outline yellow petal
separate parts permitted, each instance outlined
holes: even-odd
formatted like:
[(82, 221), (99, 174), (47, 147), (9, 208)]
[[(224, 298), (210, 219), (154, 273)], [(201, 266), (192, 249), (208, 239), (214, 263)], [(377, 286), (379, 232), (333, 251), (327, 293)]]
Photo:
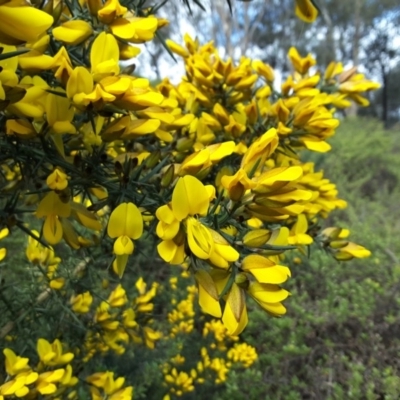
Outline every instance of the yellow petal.
[(128, 131), (123, 134), (122, 137), (124, 139), (130, 138), (135, 136), (136, 135), (142, 135), (146, 134), (153, 133), (158, 129), (161, 123), (160, 120), (152, 119), (138, 119), (133, 121), (132, 121), (129, 126)]
[(135, 32), (134, 26), (126, 19), (124, 18), (117, 18), (111, 25), (111, 30), (113, 34), (117, 37), (128, 41), (134, 36)]
[(70, 45), (76, 45), (84, 41), (91, 35), (93, 31), (91, 25), (85, 21), (81, 20), (72, 20), (64, 23), (57, 27), (52, 30), (52, 33), (55, 39)]
[(234, 283), (228, 295), (227, 300), (222, 318), (223, 324), (227, 328), (228, 334), (232, 336), (236, 336), (240, 334), (243, 330), (247, 324), (248, 320), (247, 311), (244, 292)]
[(94, 41), (91, 49), (90, 58), (92, 73), (101, 73), (107, 75), (115, 74), (119, 72), (118, 61), (119, 63), (119, 49), (118, 44), (116, 40), (113, 35), (102, 32), (97, 37)]
[(323, 153), (327, 152), (331, 150), (331, 146), (326, 142), (324, 141), (316, 141), (304, 140), (303, 142), (307, 149), (318, 152)]
[(125, 236), (121, 236), (117, 238), (118, 239), (114, 242), (114, 246), (113, 248), (116, 255), (132, 254), (134, 250), (134, 245), (132, 241), (129, 237)]
[(75, 101), (74, 96), (82, 93), (87, 94), (91, 93), (93, 89), (93, 78), (89, 71), (85, 68), (79, 66), (74, 69), (71, 74), (68, 80), (66, 88), (67, 97)]
[(5, 258), (7, 253), (7, 249), (5, 248), (0, 248), (0, 261), (1, 261)]
[(187, 238), (190, 249), (198, 258), (203, 259), (208, 259), (212, 253), (214, 249), (214, 242), (210, 230), (194, 218), (190, 217), (187, 222)]
[(177, 44), (171, 40), (167, 38), (166, 43), (167, 45), (170, 50), (174, 53), (179, 55), (184, 58), (189, 56), (189, 54), (187, 50), (183, 47)]
[(217, 318), (220, 318), (222, 314), (221, 307), (219, 302), (219, 298), (216, 286), (212, 278), (206, 271), (202, 270), (198, 270), (195, 275), (195, 278), (198, 284), (199, 292), (199, 303), (203, 311)]
[(173, 192), (172, 199), (172, 210), (177, 220), (181, 221), (189, 215), (194, 215), (198, 214), (202, 215), (206, 215), (209, 207), (209, 199), (207, 191), (202, 183), (196, 178), (192, 176), (184, 176), (178, 180)]
[(318, 11), (316, 8), (313, 4), (311, 0), (296, 0), (296, 7), (295, 11), (297, 16), (302, 20), (309, 23), (314, 22), (318, 15)]
[(171, 262), (175, 256), (178, 247), (173, 240), (163, 240), (162, 242), (157, 245), (157, 249), (158, 253), (163, 260), (167, 262)]
[(56, 355), (53, 351), (51, 344), (46, 340), (42, 338), (40, 338), (37, 343), (37, 352), (41, 360), (46, 363), (47, 362), (53, 359)]
[(271, 303), (276, 303), (280, 302), (284, 300), (289, 296), (289, 292), (283, 289), (276, 285), (270, 284), (263, 284), (256, 282), (250, 284), (248, 291), (251, 296), (258, 301), (262, 302)]
[(256, 302), (266, 311), (274, 316), (280, 316), (285, 314), (286, 312), (286, 308), (280, 303), (270, 303), (258, 301)]
[(21, 4), (18, 0), (14, 0), (7, 3), (3, 3), (0, 7), (0, 39), (3, 33), (10, 38), (18, 39), (22, 42), (33, 42), (53, 24), (53, 17), (45, 12), (30, 6), (17, 6)]
[(65, 285), (65, 278), (59, 277), (61, 278), (52, 279), (49, 284), (49, 285), (51, 289), (58, 290), (62, 289)]
[(111, 214), (108, 224), (108, 235), (112, 238), (114, 238), (126, 235), (132, 239), (139, 239), (143, 232), (143, 219), (141, 214), (137, 206), (132, 203), (122, 203), (118, 206), (117, 206)]
[(277, 265), (271, 260), (259, 255), (249, 255), (243, 260), (241, 268), (245, 271), (251, 272), (260, 283), (280, 284), (286, 281), (290, 276), (290, 271), (288, 267)]
[(122, 278), (126, 267), (129, 255), (128, 254), (124, 254), (122, 255), (117, 255), (113, 263), (113, 269), (115, 273), (120, 277), (118, 278)]
[(52, 245), (59, 243), (62, 239), (63, 231), (61, 223), (57, 215), (51, 215), (47, 217), (46, 217), (45, 221), (43, 225), (43, 236), (48, 243)]

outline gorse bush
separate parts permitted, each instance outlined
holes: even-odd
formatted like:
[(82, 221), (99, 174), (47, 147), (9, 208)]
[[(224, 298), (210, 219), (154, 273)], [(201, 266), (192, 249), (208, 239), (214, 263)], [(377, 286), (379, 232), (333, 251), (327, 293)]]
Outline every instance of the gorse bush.
[[(256, 305), (272, 316), (283, 316), (289, 291), (281, 287), (292, 274), (284, 263), (297, 248), (302, 252), (313, 243), (341, 262), (370, 255), (364, 247), (347, 240), (349, 230), (323, 224), (332, 211), (346, 207), (336, 188), (312, 162), (303, 162), (299, 155), (302, 150), (323, 153), (331, 149), (326, 140), (333, 135), (340, 122), (334, 117), (335, 108), (348, 108), (353, 100), (365, 106), (364, 92), (379, 87), (354, 70), (344, 71), (341, 63), (332, 62), (324, 72), (314, 70), (317, 61), (309, 54), (304, 58), (292, 47), (288, 54), (294, 70), (277, 91), (272, 68), (258, 59), (222, 60), (212, 43), (202, 45), (186, 34), (183, 46), (166, 39), (168, 50), (183, 59), (187, 75), (175, 86), (167, 78), (154, 88), (146, 78), (135, 77), (133, 67), (123, 68), (119, 61), (135, 57), (141, 51), (133, 44), (151, 41), (168, 22), (155, 16), (159, 6), (145, 6), (143, 1), (46, 2), (37, 7), (14, 1), (0, 4), (0, 84), (0, 199), (1, 257), (3, 278), (1, 294), (4, 367), (0, 398), (83, 398), (119, 400), (133, 398), (133, 383), (138, 397), (198, 396), (226, 383), (228, 374), (251, 376), (246, 370), (259, 358), (254, 347), (238, 338), (249, 322), (248, 311)], [(315, 19), (317, 11), (312, 1), (297, 1), (296, 13), (305, 20)], [(171, 264), (181, 269), (170, 274)]]

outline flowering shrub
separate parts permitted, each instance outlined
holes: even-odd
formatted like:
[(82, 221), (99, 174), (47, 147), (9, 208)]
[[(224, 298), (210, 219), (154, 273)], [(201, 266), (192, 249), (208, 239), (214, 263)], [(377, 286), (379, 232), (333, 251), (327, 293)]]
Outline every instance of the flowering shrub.
[[(0, 230), (2, 271), (12, 276), (10, 284), (5, 283), (1, 295), (4, 308), (0, 337), (4, 342), (5, 369), (0, 390), (0, 398), (82, 398), (90, 393), (92, 399), (122, 400), (132, 398), (133, 388), (101, 361), (110, 354), (120, 356), (140, 346), (150, 349), (167, 342), (178, 343), (179, 336), (192, 336), (199, 347), (196, 363), (183, 345), (160, 368), (165, 383), (165, 398), (193, 392), (198, 385), (224, 383), (232, 368), (248, 368), (258, 359), (255, 349), (237, 338), (246, 327), (251, 299), (271, 316), (282, 316), (286, 311), (283, 301), (290, 295), (282, 286), (290, 276), (290, 269), (284, 265), (286, 253), (317, 245), (340, 261), (366, 257), (370, 251), (348, 240), (349, 230), (338, 227), (322, 227), (329, 213), (346, 205), (331, 182), (309, 162), (301, 162), (302, 150), (324, 153), (331, 148), (327, 141), (339, 124), (334, 109), (350, 107), (352, 101), (366, 106), (365, 92), (379, 87), (354, 69), (344, 71), (341, 63), (332, 62), (324, 72), (315, 69), (316, 61), (310, 54), (303, 58), (294, 47), (288, 53), (294, 72), (277, 88), (272, 67), (259, 60), (241, 59), (237, 62), (221, 59), (212, 43), (203, 45), (186, 34), (183, 45), (167, 40), (165, 45), (185, 63), (186, 75), (177, 86), (165, 79), (154, 88), (147, 79), (135, 76), (133, 67), (122, 68), (120, 61), (134, 58), (141, 50), (134, 44), (149, 42), (168, 22), (155, 16), (158, 7), (144, 8), (143, 0), (120, 4), (118, 0), (46, 2), (40, 8), (15, 0), (0, 4)], [(28, 267), (23, 266), (19, 247), (7, 252), (7, 236), (16, 237), (21, 233), (26, 237)], [(297, 1), (296, 14), (311, 22), (318, 12), (312, 1)], [(183, 266), (184, 288), (175, 297), (174, 288), (182, 280), (179, 273), (167, 283), (169, 264)], [(173, 303), (170, 311), (161, 300), (155, 305), (159, 294)], [(156, 313), (166, 316), (169, 326), (161, 324)], [(188, 279), (194, 276), (196, 287)]]

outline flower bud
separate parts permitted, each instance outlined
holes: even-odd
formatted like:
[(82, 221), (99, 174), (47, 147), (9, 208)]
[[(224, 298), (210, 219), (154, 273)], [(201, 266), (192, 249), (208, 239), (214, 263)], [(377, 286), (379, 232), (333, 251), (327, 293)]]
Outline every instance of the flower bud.
[(158, 151), (151, 153), (149, 157), (146, 158), (145, 164), (147, 168), (153, 168), (158, 162), (160, 159), (161, 153), (158, 149)]
[(271, 232), (269, 230), (265, 229), (258, 229), (250, 231), (243, 237), (243, 242), (246, 246), (256, 248), (263, 246), (269, 240), (271, 236)]
[(235, 283), (240, 287), (245, 290), (249, 287), (249, 283), (250, 283), (246, 274), (241, 272), (242, 273), (238, 273), (235, 277)]
[(175, 174), (173, 165), (170, 165), (166, 171), (164, 173), (161, 179), (161, 187), (165, 188), (167, 187), (173, 182)]
[(192, 139), (184, 137), (185, 138), (182, 138), (177, 141), (176, 148), (179, 152), (184, 152), (192, 148), (192, 147), (194, 143), (194, 139)]

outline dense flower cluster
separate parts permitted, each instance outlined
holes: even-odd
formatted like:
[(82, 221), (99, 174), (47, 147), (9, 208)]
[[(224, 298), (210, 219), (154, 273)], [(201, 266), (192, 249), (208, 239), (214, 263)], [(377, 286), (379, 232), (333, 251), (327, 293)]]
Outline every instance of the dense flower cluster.
[[(249, 368), (258, 356), (254, 348), (236, 340), (247, 324), (249, 297), (271, 316), (281, 316), (287, 311), (282, 303), (290, 294), (282, 286), (292, 274), (284, 262), (286, 253), (312, 245), (319, 246), (341, 261), (369, 256), (369, 250), (347, 240), (348, 229), (321, 226), (330, 212), (346, 206), (335, 186), (310, 162), (302, 162), (301, 152), (305, 150), (323, 153), (330, 150), (329, 139), (339, 124), (334, 110), (351, 106), (351, 101), (367, 106), (366, 92), (379, 87), (354, 69), (344, 70), (341, 63), (332, 62), (324, 72), (315, 68), (316, 61), (311, 54), (302, 57), (294, 47), (288, 53), (294, 72), (280, 85), (276, 85), (273, 68), (259, 59), (222, 60), (212, 42), (203, 45), (186, 34), (183, 45), (166, 40), (166, 48), (184, 61), (186, 74), (176, 86), (166, 78), (154, 88), (148, 79), (134, 75), (134, 67), (123, 67), (120, 61), (134, 58), (141, 50), (135, 45), (151, 41), (168, 22), (154, 15), (158, 7), (143, 8), (144, 1), (121, 3), (117, 0), (44, 1), (40, 9), (20, 0), (0, 2), (0, 241), (0, 261), (7, 269), (13, 252), (7, 251), (7, 239), (28, 237), (27, 257), (30, 267), (22, 270), (18, 296), (7, 287), (3, 293), (7, 322), (0, 327), (0, 338), (17, 344), (13, 331), (20, 327), (26, 338), (53, 323), (47, 337), (34, 336), (37, 341), (36, 367), (30, 367), (28, 358), (18, 356), (9, 346), (5, 350), (5, 380), (0, 387), (0, 398), (20, 397), (77, 398), (78, 374), (98, 355), (111, 354), (122, 357), (131, 343), (152, 349), (158, 341), (175, 339), (196, 331), (196, 298), (203, 312), (214, 318), (202, 321), (203, 340), (214, 339), (200, 351), (198, 365), (183, 371), (184, 355), (176, 353), (163, 371), (169, 395), (181, 395), (210, 379), (223, 384), (234, 363)], [(170, 265), (185, 265), (185, 276), (194, 276), (197, 286), (187, 285), (186, 298), (179, 299), (166, 317), (171, 326), (168, 332), (158, 331), (154, 317), (154, 301)], [(110, 372), (86, 373), (78, 377), (85, 382), (92, 399), (124, 400), (133, 397), (133, 388)], [(313, 0), (296, 0), (296, 14), (310, 23), (318, 14)], [(147, 289), (137, 260), (156, 249), (157, 254), (145, 264), (154, 274), (154, 284)], [(135, 275), (136, 284), (121, 281)], [(172, 291), (178, 281), (170, 281)]]
[[(171, 325), (171, 331), (170, 338), (179, 338), (186, 335), (189, 339), (184, 344), (178, 347), (179, 352), (175, 356), (171, 357), (170, 361), (162, 366), (162, 370), (164, 377), (164, 384), (168, 389), (168, 393), (163, 399), (167, 400), (173, 396), (181, 397), (186, 393), (193, 392), (199, 387), (212, 383), (216, 385), (220, 385), (226, 382), (232, 369), (250, 368), (257, 360), (258, 356), (256, 349), (244, 342), (238, 343), (239, 337), (229, 335), (227, 329), (219, 319), (212, 318), (205, 321), (199, 314), (198, 308), (194, 307), (193, 298), (196, 293), (196, 288), (188, 285), (187, 290), (188, 296), (179, 302), (177, 296), (172, 296), (171, 302), (173, 309), (168, 315), (168, 320)], [(184, 283), (182, 279), (175, 277), (170, 283), (171, 289), (176, 290), (178, 284)], [(202, 325), (202, 331), (195, 331), (194, 320), (197, 326)], [(199, 343), (204, 344), (199, 347)]]
[[(0, 398), (3, 399), (8, 397), (15, 398), (41, 398), (41, 396), (48, 396), (54, 399), (78, 399), (78, 395), (75, 388), (78, 382), (70, 363), (74, 359), (74, 354), (70, 352), (64, 352), (61, 342), (57, 339), (52, 343), (42, 338), (37, 341), (37, 355), (40, 361), (34, 369), (30, 367), (28, 358), (21, 357), (15, 354), (11, 349), (7, 348), (3, 351), (5, 358), (5, 367), (9, 380), (0, 386)], [(133, 387), (127, 387), (123, 388), (124, 382), (124, 378), (119, 378), (114, 380), (112, 372), (108, 372), (95, 373), (87, 378), (93, 400), (103, 399), (102, 391), (111, 400), (128, 400), (132, 398), (133, 392)]]

